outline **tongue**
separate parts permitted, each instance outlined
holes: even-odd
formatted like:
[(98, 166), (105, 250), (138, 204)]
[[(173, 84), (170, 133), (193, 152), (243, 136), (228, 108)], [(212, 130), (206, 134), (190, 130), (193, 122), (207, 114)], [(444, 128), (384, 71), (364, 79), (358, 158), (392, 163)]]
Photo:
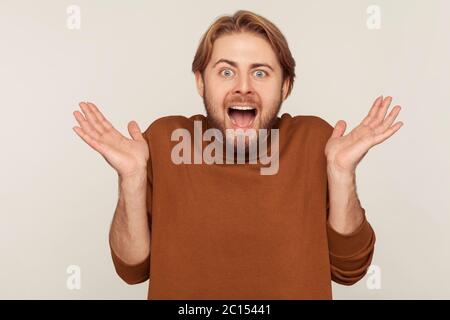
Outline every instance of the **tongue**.
[(253, 113), (248, 111), (233, 111), (231, 115), (232, 118), (239, 127), (245, 127), (249, 126), (252, 121), (254, 117)]

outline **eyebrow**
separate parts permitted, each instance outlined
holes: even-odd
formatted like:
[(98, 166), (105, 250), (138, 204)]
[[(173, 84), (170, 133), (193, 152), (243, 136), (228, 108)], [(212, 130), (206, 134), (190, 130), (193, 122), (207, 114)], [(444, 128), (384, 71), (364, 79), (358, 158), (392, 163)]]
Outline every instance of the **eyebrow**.
[[(222, 62), (222, 63), (226, 63), (235, 67), (239, 66), (238, 65), (237, 62), (226, 59), (219, 59), (213, 66), (213, 68), (218, 64)], [(274, 70), (269, 64), (263, 63), (254, 63), (250, 65), (251, 68), (266, 67), (274, 71)]]

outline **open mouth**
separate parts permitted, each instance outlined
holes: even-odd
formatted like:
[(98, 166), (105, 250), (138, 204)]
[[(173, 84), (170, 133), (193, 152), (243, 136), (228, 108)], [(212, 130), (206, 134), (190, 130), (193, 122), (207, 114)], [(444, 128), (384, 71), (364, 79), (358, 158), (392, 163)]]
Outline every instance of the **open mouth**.
[(257, 108), (252, 106), (231, 106), (227, 108), (227, 114), (231, 121), (234, 125), (240, 128), (246, 128), (251, 127), (257, 115)]

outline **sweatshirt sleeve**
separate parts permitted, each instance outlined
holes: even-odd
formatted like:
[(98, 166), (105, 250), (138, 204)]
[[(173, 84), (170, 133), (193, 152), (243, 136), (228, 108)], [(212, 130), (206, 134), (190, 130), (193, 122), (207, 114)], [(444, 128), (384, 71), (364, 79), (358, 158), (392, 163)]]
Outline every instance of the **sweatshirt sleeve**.
[(112, 259), (116, 272), (122, 280), (131, 285), (141, 283), (149, 279), (150, 259), (150, 253), (143, 261), (136, 264), (129, 264), (123, 261), (115, 252), (112, 247), (110, 243), (110, 250)]
[[(135, 264), (129, 264), (122, 260), (113, 249), (109, 240), (110, 253), (112, 258), (113, 264), (115, 268), (116, 272), (122, 280), (131, 285), (140, 283), (144, 282), (149, 279), (150, 273), (150, 268), (151, 254), (150, 250), (146, 258), (140, 262)], [(150, 231), (150, 238), (151, 234), (152, 217), (151, 213), (152, 203), (152, 185), (153, 177), (151, 161), (151, 157), (150, 155), (147, 167), (147, 178), (146, 201), (148, 223)], [(143, 134), (148, 143), (148, 134), (149, 128)]]
[(365, 209), (363, 208), (364, 219), (360, 226), (350, 234), (342, 234), (333, 229), (327, 220), (327, 228), (329, 253), (331, 268), (331, 277), (334, 282), (344, 285), (351, 285), (357, 282), (364, 277), (371, 263), (374, 252), (375, 241), (376, 239), (374, 231), (366, 218)]

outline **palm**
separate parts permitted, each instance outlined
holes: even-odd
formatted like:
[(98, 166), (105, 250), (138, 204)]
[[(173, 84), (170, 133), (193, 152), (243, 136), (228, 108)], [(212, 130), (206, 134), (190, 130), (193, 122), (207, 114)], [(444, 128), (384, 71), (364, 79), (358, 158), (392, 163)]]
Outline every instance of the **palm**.
[(131, 174), (135, 168), (144, 167), (148, 159), (148, 146), (146, 142), (137, 140), (129, 139), (124, 136), (114, 128), (112, 128), (99, 137), (98, 142), (100, 148), (104, 150), (102, 154), (109, 164), (114, 168), (119, 169), (124, 174)]
[(348, 134), (342, 137), (334, 137), (329, 139), (325, 148), (325, 152), (328, 158), (333, 160), (333, 162), (339, 169), (351, 171), (351, 164), (358, 162), (362, 159), (367, 152), (368, 147), (375, 136), (374, 130), (369, 127), (363, 125), (359, 125)]
[(354, 172), (357, 165), (367, 153), (369, 149), (385, 140), (395, 133), (403, 124), (401, 121), (393, 125), (392, 124), (400, 111), (400, 106), (395, 106), (388, 116), (386, 117), (387, 110), (392, 100), (391, 96), (384, 99), (380, 96), (374, 103), (369, 113), (358, 126), (353, 129), (350, 133), (344, 136), (346, 125), (345, 121), (339, 121), (325, 147), (325, 154), (327, 158), (327, 163), (335, 169), (340, 171), (349, 172)]
[(128, 129), (132, 139), (127, 138), (114, 128), (93, 103), (79, 103), (85, 117), (79, 112), (75, 110), (74, 115), (81, 127), (74, 127), (74, 131), (89, 145), (95, 150), (99, 152), (105, 159), (120, 175), (125, 176), (133, 174), (146, 166), (149, 158), (149, 151), (147, 143), (143, 137), (137, 125), (134, 121), (128, 124)]

